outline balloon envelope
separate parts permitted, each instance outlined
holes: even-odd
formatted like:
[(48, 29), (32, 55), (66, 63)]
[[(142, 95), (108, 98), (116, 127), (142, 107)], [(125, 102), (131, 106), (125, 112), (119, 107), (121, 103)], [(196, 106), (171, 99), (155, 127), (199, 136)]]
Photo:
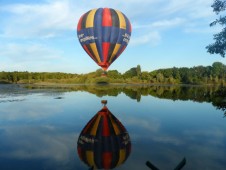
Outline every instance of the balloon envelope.
[(109, 8), (100, 8), (94, 9), (89, 11), (83, 15), (81, 17), (78, 23), (77, 28), (77, 34), (79, 41), (83, 48), (92, 59), (100, 66), (106, 71), (110, 65), (115, 61), (124, 50), (128, 44), (130, 39), (131, 33), (131, 26), (130, 22), (126, 16), (120, 11)]
[(125, 162), (129, 155), (131, 150), (131, 143), (129, 135), (125, 128), (114, 115), (110, 112), (106, 106), (104, 106), (87, 124), (82, 131), (78, 139), (77, 146), (78, 154), (81, 160), (86, 163), (89, 167), (93, 167), (99, 169), (112, 169), (120, 165)]

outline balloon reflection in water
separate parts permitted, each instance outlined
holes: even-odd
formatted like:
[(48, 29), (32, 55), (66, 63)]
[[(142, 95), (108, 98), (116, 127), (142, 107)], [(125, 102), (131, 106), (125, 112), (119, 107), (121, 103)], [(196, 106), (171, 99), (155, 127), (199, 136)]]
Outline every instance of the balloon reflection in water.
[(104, 106), (87, 124), (82, 131), (78, 139), (77, 146), (78, 154), (81, 160), (86, 163), (90, 167), (101, 169), (112, 169), (120, 165), (125, 162), (129, 155), (131, 151), (131, 143), (129, 135), (126, 129), (116, 117), (110, 112), (106, 106)]

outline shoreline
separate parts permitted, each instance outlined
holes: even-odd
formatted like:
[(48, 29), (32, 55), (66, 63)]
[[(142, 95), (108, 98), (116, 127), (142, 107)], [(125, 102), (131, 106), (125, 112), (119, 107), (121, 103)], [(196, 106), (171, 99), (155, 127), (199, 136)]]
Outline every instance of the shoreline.
[[(219, 86), (226, 87), (226, 85), (216, 84), (156, 84), (138, 83), (112, 83), (102, 84), (98, 84), (92, 83), (94, 84), (78, 83), (79, 84), (75, 83), (71, 84), (63, 83), (50, 83), (44, 82), (42, 83), (31, 83), (33, 84), (25, 83), (16, 83), (18, 84), (8, 83), (9, 84), (5, 83), (4, 85), (14, 85), (25, 86), (38, 87), (42, 86), (43, 87), (67, 87), (84, 86), (105, 86), (103, 87), (110, 86), (141, 86), (146, 87), (159, 86), (163, 86), (167, 87), (174, 86), (193, 87), (211, 86)], [(0, 84), (1, 86), (1, 82)]]
[(36, 87), (40, 86), (47, 87), (65, 87), (82, 86), (143, 86), (147, 87), (156, 86), (188, 86), (192, 87), (209, 86), (217, 86), (226, 87), (226, 86), (225, 82), (224, 84), (183, 84), (185, 83), (177, 84), (158, 83), (145, 83), (141, 82), (131, 83), (132, 82), (128, 83), (70, 83), (46, 82), (27, 83), (23, 82), (12, 83), (5, 81), (0, 81), (0, 85), (12, 85), (27, 86), (31, 86)]

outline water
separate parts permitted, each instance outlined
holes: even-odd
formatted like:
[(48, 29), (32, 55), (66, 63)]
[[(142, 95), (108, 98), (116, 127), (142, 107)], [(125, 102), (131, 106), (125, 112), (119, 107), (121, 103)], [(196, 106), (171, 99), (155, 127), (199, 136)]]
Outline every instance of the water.
[[(0, 170), (59, 170), (87, 170), (90, 168), (79, 157), (77, 151), (77, 142), (81, 132), (88, 122), (103, 107), (100, 101), (104, 99), (108, 101), (107, 106), (110, 111), (122, 124), (128, 132), (131, 142), (131, 151), (126, 161), (114, 169), (127, 170), (151, 169), (144, 164), (149, 161), (161, 170), (168, 169), (166, 170), (174, 169), (185, 156), (186, 163), (182, 170), (192, 170), (196, 169), (209, 170), (215, 169), (222, 170), (226, 169), (226, 134), (225, 101), (225, 89), (213, 87), (190, 87), (168, 86), (141, 87), (135, 86), (113, 86), (109, 87), (105, 86), (82, 86), (54, 88), (24, 88), (12, 85), (0, 85)], [(104, 158), (100, 158), (100, 161), (104, 162)]]

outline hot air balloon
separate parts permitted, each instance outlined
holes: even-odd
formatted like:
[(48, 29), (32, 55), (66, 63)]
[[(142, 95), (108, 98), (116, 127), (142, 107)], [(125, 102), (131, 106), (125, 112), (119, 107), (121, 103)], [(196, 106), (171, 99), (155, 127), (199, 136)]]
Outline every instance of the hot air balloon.
[[(90, 167), (97, 169), (112, 169), (120, 165), (125, 162), (129, 155), (131, 151), (131, 143), (129, 135), (126, 129), (121, 123), (108, 109), (105, 105), (87, 124), (82, 131), (78, 139), (77, 144), (77, 148), (78, 154), (81, 160)], [(101, 103), (106, 104), (106, 100)]]
[(116, 60), (125, 49), (129, 42), (131, 34), (131, 26), (130, 22), (126, 16), (120, 11), (109, 8), (100, 8), (94, 9), (89, 11), (83, 15), (81, 17), (78, 23), (77, 28), (77, 34), (79, 41), (83, 48), (90, 57), (105, 71), (106, 71), (111, 64)]

